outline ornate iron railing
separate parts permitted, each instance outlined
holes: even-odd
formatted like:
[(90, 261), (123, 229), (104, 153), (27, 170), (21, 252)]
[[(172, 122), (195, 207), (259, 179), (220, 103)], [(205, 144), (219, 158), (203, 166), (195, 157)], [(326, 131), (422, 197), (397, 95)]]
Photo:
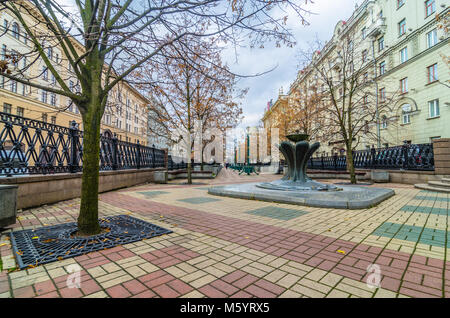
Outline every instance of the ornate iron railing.
[[(36, 174), (71, 173), (82, 171), (83, 155), (82, 141), (83, 137), (83, 132), (79, 130), (74, 120), (69, 128), (5, 113), (0, 112), (0, 175), (10, 176), (15, 175)], [(144, 146), (119, 140), (115, 137), (100, 136), (100, 170), (116, 170), (165, 167), (165, 154), (164, 150)]]
[[(390, 147), (375, 149), (353, 151), (354, 166), (358, 169), (392, 169), (415, 170), (430, 171), (434, 170), (434, 160), (433, 145), (431, 144), (406, 144), (399, 146)], [(333, 156), (324, 156), (311, 158), (308, 163), (308, 169), (335, 170), (347, 170), (346, 155), (335, 155)]]

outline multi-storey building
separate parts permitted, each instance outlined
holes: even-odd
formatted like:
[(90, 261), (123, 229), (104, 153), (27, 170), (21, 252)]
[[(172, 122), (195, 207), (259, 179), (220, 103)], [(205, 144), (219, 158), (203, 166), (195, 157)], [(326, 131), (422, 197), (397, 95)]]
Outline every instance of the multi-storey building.
[[(362, 149), (376, 145), (381, 146), (400, 145), (405, 141), (413, 143), (428, 143), (435, 138), (450, 137), (450, 127), (445, 119), (450, 117), (449, 91), (450, 71), (448, 60), (450, 50), (448, 34), (440, 26), (441, 21), (435, 17), (449, 16), (448, 2), (444, 0), (365, 0), (347, 21), (340, 21), (335, 27), (333, 36), (326, 44), (321, 51), (316, 53), (311, 63), (299, 72), (287, 95), (288, 102), (304, 83), (316, 78), (317, 65), (325, 61), (334, 60), (341, 43), (355, 38), (354, 54), (362, 64), (361, 75), (368, 84), (365, 88), (371, 90), (374, 98), (366, 100), (374, 108), (378, 110), (375, 120), (366, 123), (367, 128), (360, 138), (357, 149)], [(345, 148), (341, 137), (337, 134), (325, 133), (317, 138), (323, 143), (319, 152), (330, 154)], [(274, 112), (272, 108), (264, 114), (265, 127), (270, 127), (270, 118)], [(276, 102), (273, 108), (280, 104)], [(287, 107), (295, 107), (291, 104)], [(285, 96), (280, 97), (285, 100)]]
[[(82, 121), (80, 112), (68, 97), (58, 95), (42, 89), (33, 88), (6, 78), (0, 75), (0, 111), (43, 121), (62, 126), (68, 127), (70, 122), (75, 120), (79, 125), (79, 129), (83, 129)], [(110, 94), (101, 125), (101, 132), (111, 136), (115, 133), (120, 140), (147, 145), (147, 109), (150, 101), (126, 81), (121, 81)], [(29, 53), (32, 49), (32, 43), (18, 21), (8, 11), (1, 11), (0, 16), (0, 60), (10, 60), (10, 67), (22, 70), (27, 78), (44, 86), (51, 87), (59, 87), (54, 77), (46, 67), (41, 59), (34, 60)], [(56, 45), (48, 45), (46, 54), (54, 63), (56, 69), (72, 91), (77, 92), (80, 88), (70, 66), (61, 49)], [(35, 31), (43, 34), (47, 33), (43, 23), (35, 26)], [(83, 47), (77, 40), (72, 38), (71, 41), (79, 52), (83, 52)], [(28, 4), (30, 13), (37, 14), (31, 4)], [(19, 56), (16, 63), (11, 57)]]

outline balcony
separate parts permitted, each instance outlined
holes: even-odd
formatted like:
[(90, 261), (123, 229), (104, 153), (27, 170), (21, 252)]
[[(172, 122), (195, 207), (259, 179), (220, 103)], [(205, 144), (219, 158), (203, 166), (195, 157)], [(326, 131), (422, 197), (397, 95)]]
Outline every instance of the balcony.
[(381, 35), (385, 33), (387, 27), (385, 22), (386, 18), (382, 17), (378, 17), (369, 27), (368, 36), (372, 38), (376, 38)]

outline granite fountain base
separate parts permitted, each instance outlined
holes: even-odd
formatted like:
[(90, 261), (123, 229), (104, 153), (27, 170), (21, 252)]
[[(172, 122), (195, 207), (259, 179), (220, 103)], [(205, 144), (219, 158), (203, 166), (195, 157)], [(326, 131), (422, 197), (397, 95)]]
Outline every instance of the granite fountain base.
[(259, 183), (247, 183), (245, 184), (236, 184), (221, 186), (216, 186), (209, 188), (208, 193), (214, 195), (245, 199), (249, 199), (272, 202), (298, 205), (316, 207), (346, 209), (362, 209), (372, 207), (389, 198), (395, 194), (394, 190), (383, 188), (377, 188), (361, 186), (340, 186), (340, 191), (300, 190), (280, 190), (261, 188)]

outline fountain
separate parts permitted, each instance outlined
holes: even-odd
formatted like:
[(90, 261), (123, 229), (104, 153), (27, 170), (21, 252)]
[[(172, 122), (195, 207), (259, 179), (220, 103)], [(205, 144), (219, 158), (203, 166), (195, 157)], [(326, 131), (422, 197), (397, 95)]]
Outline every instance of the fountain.
[(309, 178), (306, 173), (308, 160), (312, 155), (320, 146), (319, 141), (311, 144), (307, 141), (309, 135), (297, 133), (286, 136), (291, 142), (284, 141), (278, 146), (284, 156), (288, 166), (287, 172), (281, 179), (270, 182), (237, 184), (209, 187), (208, 193), (214, 195), (245, 199), (250, 199), (273, 202), (318, 207), (350, 209), (359, 209), (371, 207), (396, 194), (392, 189), (367, 187), (361, 186), (347, 186), (337, 187), (332, 184), (328, 184), (320, 183)]
[(312, 180), (306, 174), (307, 165), (308, 161), (315, 151), (320, 147), (320, 143), (316, 142), (311, 145), (306, 141), (310, 135), (302, 134), (298, 133), (285, 136), (292, 142), (283, 141), (279, 147), (288, 165), (288, 170), (285, 176), (281, 180), (277, 180), (269, 183), (263, 183), (255, 185), (260, 188), (275, 190), (295, 191), (302, 190), (335, 191), (343, 190), (333, 185), (320, 183)]

